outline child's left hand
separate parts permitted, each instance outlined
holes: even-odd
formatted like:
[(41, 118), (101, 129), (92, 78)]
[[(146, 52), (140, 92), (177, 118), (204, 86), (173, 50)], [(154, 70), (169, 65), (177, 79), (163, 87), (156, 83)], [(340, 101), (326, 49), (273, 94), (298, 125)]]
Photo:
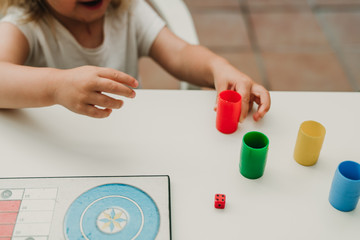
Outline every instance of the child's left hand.
[(221, 91), (228, 90), (233, 90), (239, 92), (242, 97), (242, 101), (240, 121), (241, 122), (247, 117), (248, 113), (252, 108), (254, 102), (258, 104), (258, 109), (253, 115), (253, 119), (258, 122), (267, 113), (270, 108), (271, 102), (269, 92), (262, 86), (256, 83), (249, 77), (235, 68), (231, 65), (225, 62), (226, 63), (221, 63), (221, 66), (218, 65), (213, 72), (215, 86), (218, 95)]
[(218, 93), (224, 90), (234, 90), (240, 93), (242, 97), (242, 109), (240, 119), (240, 123), (244, 120), (252, 108), (254, 102), (258, 104), (258, 110), (254, 113), (253, 117), (255, 121), (260, 120), (270, 108), (270, 96), (268, 91), (262, 86), (256, 83), (244, 74), (231, 65), (228, 61), (205, 48), (198, 45), (190, 45), (178, 37), (165, 27), (158, 35), (150, 50), (150, 56), (171, 74), (178, 78), (199, 86), (210, 87), (215, 87)]

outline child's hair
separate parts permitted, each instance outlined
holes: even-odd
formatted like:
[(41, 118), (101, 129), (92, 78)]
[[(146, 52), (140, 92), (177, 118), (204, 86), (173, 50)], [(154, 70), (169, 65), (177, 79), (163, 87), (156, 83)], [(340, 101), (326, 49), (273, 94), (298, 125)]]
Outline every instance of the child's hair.
[[(9, 7), (15, 6), (24, 8), (26, 12), (26, 15), (24, 21), (28, 22), (31, 21), (38, 21), (41, 19), (49, 19), (50, 15), (49, 7), (46, 1), (47, 0), (0, 0), (0, 12), (5, 13)], [(115, 10), (122, 10), (127, 8), (131, 0), (111, 0), (110, 7)]]

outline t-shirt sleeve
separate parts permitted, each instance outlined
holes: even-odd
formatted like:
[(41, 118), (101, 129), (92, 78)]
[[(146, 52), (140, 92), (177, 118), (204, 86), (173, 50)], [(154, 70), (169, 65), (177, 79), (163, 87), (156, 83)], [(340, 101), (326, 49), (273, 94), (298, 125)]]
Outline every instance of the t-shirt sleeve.
[(160, 17), (144, 0), (134, 0), (131, 9), (132, 9), (131, 14), (134, 19), (136, 28), (137, 42), (139, 57), (144, 56), (148, 56), (151, 47), (154, 41), (163, 27), (165, 26), (165, 22)]
[(29, 46), (29, 56), (31, 55), (34, 49), (35, 41), (33, 26), (36, 23), (32, 22), (26, 23), (24, 20), (24, 15), (25, 15), (23, 10), (19, 8), (11, 7), (8, 11), (6, 15), (0, 20), (0, 22), (7, 22), (12, 24), (16, 26), (24, 35), (28, 42)]

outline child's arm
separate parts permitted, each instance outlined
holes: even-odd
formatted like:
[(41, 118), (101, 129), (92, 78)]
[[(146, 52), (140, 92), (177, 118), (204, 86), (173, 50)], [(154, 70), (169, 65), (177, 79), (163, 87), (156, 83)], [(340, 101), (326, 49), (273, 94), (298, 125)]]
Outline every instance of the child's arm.
[[(57, 104), (62, 105), (74, 112), (98, 118), (106, 117), (111, 113), (111, 109), (117, 109), (121, 107), (123, 103), (122, 101), (102, 94), (102, 92), (110, 93), (128, 97), (135, 97), (135, 92), (129, 87), (137, 87), (138, 83), (134, 78), (126, 74), (112, 69), (88, 66), (65, 70), (61, 70), (52, 68), (38, 68), (23, 66), (29, 52), (29, 48), (28, 43), (24, 35), (14, 25), (7, 23), (0, 23), (0, 108), (14, 108), (37, 107), (47, 106)], [(99, 110), (95, 105), (104, 108)]]
[(163, 28), (150, 49), (150, 56), (169, 72), (178, 78), (200, 86), (215, 87), (218, 93), (224, 90), (229, 89), (238, 91), (242, 96), (242, 111), (240, 121), (244, 121), (254, 101), (259, 105), (257, 112), (252, 116), (256, 122), (263, 117), (270, 108), (270, 96), (268, 91), (262, 86), (254, 82), (247, 76), (228, 63), (225, 59), (200, 46), (188, 44), (176, 36), (166, 28)]

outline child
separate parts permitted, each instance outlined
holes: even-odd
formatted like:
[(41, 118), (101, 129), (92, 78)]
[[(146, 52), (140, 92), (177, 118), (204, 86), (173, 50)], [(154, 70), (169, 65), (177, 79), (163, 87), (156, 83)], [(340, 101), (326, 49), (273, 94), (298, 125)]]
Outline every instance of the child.
[(233, 67), (224, 59), (216, 55), (204, 47), (191, 45), (180, 39), (167, 29), (162, 19), (142, 0), (1, 0), (0, 8), (8, 11), (0, 24), (0, 108), (15, 108), (38, 107), (60, 104), (74, 112), (97, 118), (109, 117), (111, 110), (121, 108), (123, 101), (103, 93), (109, 93), (131, 98), (136, 97), (133, 88), (139, 87), (139, 83), (136, 79), (138, 58), (148, 55), (174, 76), (200, 86), (215, 87), (218, 93), (227, 89), (237, 90), (242, 96), (242, 112), (240, 121), (244, 120), (255, 101), (259, 106), (253, 117), (256, 122), (263, 117), (270, 108), (270, 97), (267, 90)]

